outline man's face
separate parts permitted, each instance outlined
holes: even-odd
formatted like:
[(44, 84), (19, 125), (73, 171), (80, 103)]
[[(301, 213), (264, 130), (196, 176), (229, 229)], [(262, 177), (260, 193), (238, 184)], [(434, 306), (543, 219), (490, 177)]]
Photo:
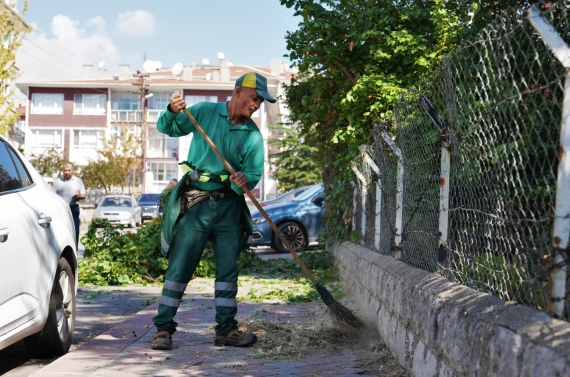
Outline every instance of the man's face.
[(65, 179), (68, 180), (72, 177), (73, 173), (73, 167), (70, 165), (64, 165), (63, 168), (63, 174)]
[(238, 100), (237, 102), (240, 115), (250, 118), (254, 112), (258, 110), (261, 104), (264, 100), (253, 88), (241, 87), (241, 92), (240, 90)]

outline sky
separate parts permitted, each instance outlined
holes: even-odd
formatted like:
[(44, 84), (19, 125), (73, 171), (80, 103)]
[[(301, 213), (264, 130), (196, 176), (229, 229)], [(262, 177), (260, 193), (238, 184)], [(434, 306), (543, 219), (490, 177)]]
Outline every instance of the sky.
[[(163, 67), (171, 67), (178, 62), (188, 65), (193, 57), (199, 65), (205, 57), (212, 64), (219, 64), (218, 52), (222, 52), (227, 60), (237, 65), (252, 65), (269, 66), (271, 59), (279, 58), (288, 64), (285, 36), (287, 32), (296, 30), (301, 17), (294, 17), (294, 10), (281, 6), (279, 0), (182, 0), (173, 2), (142, 0), (97, 0), (93, 1), (77, 0), (29, 0), (29, 7), (23, 19), (35, 29), (26, 38), (17, 55), (17, 65), (21, 72), (20, 81), (35, 79), (66, 79), (83, 78), (83, 64), (93, 64), (95, 71), (102, 60), (108, 77), (118, 73), (118, 64), (129, 64), (132, 72), (142, 68), (144, 60), (160, 61)], [(19, 8), (24, 0), (19, 0)]]

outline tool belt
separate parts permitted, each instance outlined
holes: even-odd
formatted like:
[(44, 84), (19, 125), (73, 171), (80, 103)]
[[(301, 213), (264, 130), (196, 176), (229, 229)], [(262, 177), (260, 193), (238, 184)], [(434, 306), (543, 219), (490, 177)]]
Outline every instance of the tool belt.
[(237, 192), (236, 194), (229, 186), (223, 189), (211, 191), (205, 191), (197, 189), (192, 187), (186, 191), (181, 194), (180, 209), (180, 215), (184, 214), (186, 211), (200, 202), (206, 199), (218, 201), (219, 200), (226, 199), (238, 196)]

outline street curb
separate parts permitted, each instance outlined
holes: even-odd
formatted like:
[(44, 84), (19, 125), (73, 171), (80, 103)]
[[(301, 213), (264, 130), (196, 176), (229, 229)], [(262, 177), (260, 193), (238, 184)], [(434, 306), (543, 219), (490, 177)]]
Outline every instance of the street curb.
[(145, 335), (154, 328), (152, 319), (157, 313), (159, 303), (158, 301), (146, 307), (132, 316), (132, 317), (116, 325), (87, 343), (72, 351), (32, 374), (32, 376), (59, 375), (57, 376), (75, 376), (86, 375), (96, 371), (114, 357), (134, 342)]

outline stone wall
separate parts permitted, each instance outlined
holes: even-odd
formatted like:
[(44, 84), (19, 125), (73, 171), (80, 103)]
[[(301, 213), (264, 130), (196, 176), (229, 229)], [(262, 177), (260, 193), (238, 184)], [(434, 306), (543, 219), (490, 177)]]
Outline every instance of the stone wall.
[(500, 299), (449, 281), (436, 275), (409, 266), (388, 256), (384, 256), (361, 246), (349, 242), (341, 243), (329, 242), (328, 249), (332, 250), (339, 265), (342, 278), (361, 308), (360, 314), (367, 323), (373, 323), (387, 345), (401, 364), (409, 369), (414, 376), (494, 376), (498, 377), (513, 376), (570, 376), (570, 323), (553, 319), (544, 313), (522, 305), (512, 305)]

